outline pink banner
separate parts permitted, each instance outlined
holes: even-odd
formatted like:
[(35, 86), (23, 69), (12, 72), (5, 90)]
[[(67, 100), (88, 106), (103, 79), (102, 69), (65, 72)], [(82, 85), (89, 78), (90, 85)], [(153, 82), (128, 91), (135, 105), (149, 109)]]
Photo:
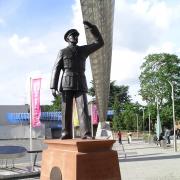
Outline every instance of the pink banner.
[(41, 82), (41, 78), (36, 78), (38, 79), (32, 79), (31, 82), (31, 102), (32, 118), (32, 127), (39, 127), (41, 125), (40, 118), (41, 114), (40, 101), (40, 92)]
[(99, 120), (99, 117), (97, 108), (96, 104), (92, 104), (91, 107), (91, 120), (92, 124), (98, 124)]

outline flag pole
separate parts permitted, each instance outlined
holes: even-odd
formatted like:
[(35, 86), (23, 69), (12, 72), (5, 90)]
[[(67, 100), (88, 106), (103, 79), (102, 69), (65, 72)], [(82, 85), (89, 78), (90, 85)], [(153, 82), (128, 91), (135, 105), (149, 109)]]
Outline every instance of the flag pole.
[(73, 107), (72, 120), (72, 136), (74, 140), (75, 136), (75, 130), (74, 127), (75, 129), (74, 124), (74, 117), (75, 105), (75, 101), (73, 97)]
[[(30, 76), (30, 151), (32, 151), (32, 79)], [(32, 153), (30, 156), (30, 161), (32, 166)]]
[(93, 132), (94, 134), (93, 129), (93, 100), (91, 103), (91, 132), (93, 138)]

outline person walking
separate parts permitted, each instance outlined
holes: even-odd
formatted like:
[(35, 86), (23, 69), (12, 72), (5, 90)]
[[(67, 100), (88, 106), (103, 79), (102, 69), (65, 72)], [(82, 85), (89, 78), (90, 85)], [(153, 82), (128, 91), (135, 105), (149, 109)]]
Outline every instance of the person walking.
[(128, 144), (130, 144), (132, 140), (132, 134), (129, 130), (127, 134), (128, 140)]
[(165, 146), (163, 145), (164, 139), (164, 137), (163, 132), (161, 132), (158, 139), (158, 144), (159, 142), (160, 147)]
[(178, 128), (177, 127), (176, 134), (177, 139), (179, 139), (180, 137), (180, 129)]
[(168, 144), (172, 143), (170, 141), (170, 131), (167, 127), (164, 134), (164, 136), (167, 142), (167, 144)]
[(118, 137), (118, 140), (121, 145), (122, 143), (122, 135), (121, 131), (118, 131), (118, 135), (117, 133)]

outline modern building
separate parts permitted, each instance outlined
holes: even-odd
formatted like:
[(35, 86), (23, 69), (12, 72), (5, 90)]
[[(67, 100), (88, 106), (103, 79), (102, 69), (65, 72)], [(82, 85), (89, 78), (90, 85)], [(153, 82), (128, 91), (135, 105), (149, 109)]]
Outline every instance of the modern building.
[[(29, 114), (29, 105), (0, 105), (0, 139), (14, 139), (29, 138), (30, 136), (29, 116), (25, 119), (18, 115), (23, 114)], [(53, 121), (52, 120), (50, 124), (50, 119), (46, 121), (42, 121), (41, 126), (41, 127), (36, 128), (32, 128), (32, 137), (35, 138), (43, 138), (48, 137), (46, 138), (51, 138), (51, 128), (52, 126), (55, 127), (57, 126), (57, 122)]]
[(0, 126), (4, 126), (11, 125), (8, 121), (7, 117), (7, 113), (15, 113), (28, 112), (28, 105), (0, 105)]

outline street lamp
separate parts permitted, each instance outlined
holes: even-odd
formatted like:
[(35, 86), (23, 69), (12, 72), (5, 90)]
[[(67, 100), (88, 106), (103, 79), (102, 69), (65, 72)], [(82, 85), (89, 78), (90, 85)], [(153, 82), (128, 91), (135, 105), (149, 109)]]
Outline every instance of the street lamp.
[(150, 137), (151, 129), (150, 131), (151, 127), (151, 115), (149, 110), (148, 108), (149, 118), (149, 143), (150, 141)]
[(172, 82), (168, 81), (168, 82), (171, 86), (172, 93), (171, 91), (172, 97), (172, 101), (173, 115), (173, 121), (174, 135), (174, 151), (177, 152), (177, 145), (176, 138), (175, 125), (176, 125), (175, 118), (175, 113), (174, 100), (174, 87)]
[(138, 124), (138, 114), (136, 114), (137, 122), (137, 139), (139, 139), (139, 135), (138, 130), (139, 129), (138, 126), (139, 122)]
[(144, 134), (144, 120), (145, 116), (144, 118), (144, 112), (145, 108), (144, 107), (142, 108), (143, 114), (143, 136)]
[(145, 131), (144, 126), (145, 115), (144, 112), (145, 108), (143, 108), (143, 135), (144, 133), (144, 129)]

